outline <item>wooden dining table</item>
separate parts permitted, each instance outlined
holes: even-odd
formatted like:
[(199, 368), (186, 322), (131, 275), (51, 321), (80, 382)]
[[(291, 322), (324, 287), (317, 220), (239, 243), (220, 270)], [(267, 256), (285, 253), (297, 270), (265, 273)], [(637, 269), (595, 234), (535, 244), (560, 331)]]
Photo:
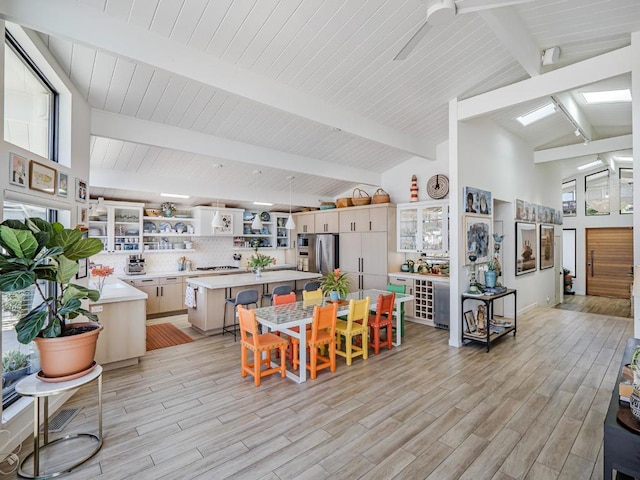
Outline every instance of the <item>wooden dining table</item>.
[[(263, 332), (270, 331), (279, 331), (298, 339), (301, 345), (306, 345), (307, 325), (312, 322), (314, 308), (316, 305), (323, 306), (330, 304), (329, 297), (314, 301), (298, 301), (294, 303), (259, 308), (255, 310), (257, 320), (261, 325)], [(358, 300), (370, 297), (370, 309), (376, 309), (379, 294), (387, 295), (391, 292), (383, 290), (369, 289), (349, 293), (344, 301), (338, 303), (338, 316), (346, 315), (348, 311), (348, 300), (354, 299)], [(392, 344), (396, 346), (401, 345), (401, 331), (400, 304), (414, 299), (413, 295), (396, 293), (395, 301), (396, 307), (394, 314), (396, 321), (396, 341)], [(299, 374), (287, 369), (287, 377), (299, 383), (306, 382), (306, 369), (307, 361), (306, 348), (299, 348)], [(292, 327), (298, 327), (295, 331)]]

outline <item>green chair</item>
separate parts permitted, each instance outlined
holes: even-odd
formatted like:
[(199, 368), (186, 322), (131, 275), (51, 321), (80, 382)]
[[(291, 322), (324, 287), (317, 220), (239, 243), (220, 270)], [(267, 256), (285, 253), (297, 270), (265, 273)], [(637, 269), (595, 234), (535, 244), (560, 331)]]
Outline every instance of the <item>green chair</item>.
[[(406, 294), (406, 285), (399, 285), (388, 283), (387, 286), (387, 291), (392, 292)], [(401, 303), (400, 306), (401, 331), (401, 336), (404, 337), (405, 331), (404, 308), (404, 303)], [(395, 321), (393, 328), (395, 331)], [(394, 305), (394, 312), (396, 308)]]

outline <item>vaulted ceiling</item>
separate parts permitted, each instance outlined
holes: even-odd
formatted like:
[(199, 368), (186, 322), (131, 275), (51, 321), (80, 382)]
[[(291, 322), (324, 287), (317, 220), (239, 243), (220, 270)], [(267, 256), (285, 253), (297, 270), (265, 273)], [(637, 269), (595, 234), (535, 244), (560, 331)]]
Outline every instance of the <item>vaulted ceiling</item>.
[[(392, 59), (425, 21), (427, 0), (186, 0), (18, 0), (2, 2), (0, 16), (35, 30), (92, 108), (91, 177), (92, 195), (152, 201), (160, 188), (193, 195), (191, 203), (208, 203), (216, 197), (218, 180), (222, 202), (241, 205), (257, 196), (288, 206), (289, 175), (293, 175), (294, 204), (316, 205), (319, 199), (333, 198), (359, 184), (380, 185), (380, 174), (414, 156), (435, 160), (435, 145), (447, 139), (448, 101), (453, 97), (466, 98), (629, 45), (631, 32), (640, 30), (640, 3), (636, 0), (540, 0), (456, 16), (451, 25), (432, 27), (410, 56), (401, 62)], [(577, 142), (571, 123), (557, 115), (531, 128), (519, 127), (513, 119), (542, 101), (495, 113), (491, 118), (538, 149)], [(573, 100), (582, 110), (595, 139), (631, 133), (630, 106), (593, 107), (582, 104), (576, 92), (571, 93)], [(561, 48), (560, 60), (552, 66), (540, 67), (540, 52), (555, 45)], [(488, 1), (458, 0), (460, 7)], [(629, 76), (611, 81), (617, 85), (630, 84)]]

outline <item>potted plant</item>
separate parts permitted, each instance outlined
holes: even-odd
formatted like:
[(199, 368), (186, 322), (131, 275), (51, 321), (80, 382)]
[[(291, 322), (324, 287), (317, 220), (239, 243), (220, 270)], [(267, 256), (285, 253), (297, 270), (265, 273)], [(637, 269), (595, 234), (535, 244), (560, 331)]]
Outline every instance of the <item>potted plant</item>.
[(250, 257), (247, 264), (248, 268), (253, 269), (257, 277), (261, 276), (262, 269), (272, 264), (275, 264), (275, 259), (267, 255), (264, 255), (258, 252), (258, 248), (256, 246), (255, 250), (255, 254)]
[[(88, 370), (92, 366), (97, 336), (103, 327), (96, 323), (69, 323), (83, 316), (94, 321), (98, 320), (97, 316), (83, 308), (81, 300), (97, 301), (100, 296), (99, 292), (71, 282), (79, 269), (78, 260), (84, 259), (103, 251), (101, 239), (85, 238), (80, 230), (66, 229), (58, 222), (51, 223), (41, 219), (29, 218), (24, 221), (6, 220), (0, 226), (0, 292), (14, 292), (33, 287), (44, 300), (20, 318), (15, 327), (18, 341), (25, 344), (35, 341), (39, 351), (43, 378), (62, 377)], [(56, 291), (47, 297), (42, 288), (42, 282), (55, 282)], [(67, 356), (62, 348), (70, 344), (71, 350)]]
[(486, 265), (487, 270), (484, 272), (485, 282), (486, 287), (490, 288), (494, 288), (496, 286), (497, 274), (497, 268), (498, 268), (496, 260), (490, 260)]
[(344, 299), (349, 291), (349, 277), (347, 273), (341, 273), (339, 267), (332, 272), (329, 272), (321, 278), (321, 288), (325, 296), (330, 296), (332, 301), (337, 301), (341, 299)]
[(563, 268), (564, 286), (564, 293), (567, 294), (571, 294), (575, 293), (570, 289), (572, 289), (573, 277), (571, 274), (569, 269)]
[(2, 378), (7, 381), (14, 380), (28, 373), (30, 365), (30, 358), (28, 354), (23, 353), (18, 350), (10, 350), (2, 354)]

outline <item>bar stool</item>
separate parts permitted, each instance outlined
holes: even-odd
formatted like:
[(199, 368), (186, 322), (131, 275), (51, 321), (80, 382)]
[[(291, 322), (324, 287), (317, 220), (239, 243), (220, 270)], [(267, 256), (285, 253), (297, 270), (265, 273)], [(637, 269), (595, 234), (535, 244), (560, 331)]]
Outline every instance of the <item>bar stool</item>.
[[(235, 299), (231, 298), (225, 300), (225, 304), (223, 318), (223, 325), (222, 332), (223, 336), (227, 332), (231, 333), (234, 337), (235, 342), (239, 327), (239, 324), (236, 318), (236, 308), (239, 304), (247, 308), (249, 304), (254, 304), (258, 308), (259, 293), (258, 290), (252, 289), (248, 289), (237, 292)], [(226, 322), (227, 305), (231, 305), (233, 309), (233, 323), (227, 327)]]
[(261, 306), (264, 299), (267, 298), (272, 301), (273, 296), (276, 295), (286, 295), (292, 292), (292, 288), (288, 285), (280, 285), (275, 287), (271, 293), (263, 293), (262, 297), (261, 298)]

